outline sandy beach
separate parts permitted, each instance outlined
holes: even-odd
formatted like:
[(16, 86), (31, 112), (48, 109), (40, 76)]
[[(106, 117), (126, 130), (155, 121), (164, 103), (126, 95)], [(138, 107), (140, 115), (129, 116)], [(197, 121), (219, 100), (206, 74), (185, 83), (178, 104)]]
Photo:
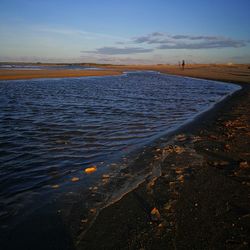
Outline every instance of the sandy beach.
[[(249, 249), (250, 243), (250, 103), (250, 72), (249, 65), (189, 65), (182, 71), (178, 66), (162, 65), (155, 66), (106, 66), (107, 71), (70, 71), (66, 70), (54, 71), (34, 71), (0, 70), (0, 79), (26, 79), (48, 77), (73, 77), (97, 75), (116, 75), (129, 70), (155, 70), (163, 73), (237, 83), (243, 88), (227, 98), (213, 108), (200, 116), (196, 120), (181, 128), (154, 145), (146, 155), (139, 157), (135, 163), (140, 165), (160, 162), (161, 172), (158, 178), (148, 178), (135, 189), (125, 195), (119, 200), (101, 211), (92, 225), (88, 230), (84, 232), (84, 222), (79, 221), (79, 225), (72, 225), (73, 231), (65, 233), (65, 237), (59, 240), (65, 249), (226, 249)], [(46, 243), (41, 242), (40, 232), (47, 229), (41, 223), (30, 220), (31, 224), (38, 223), (33, 235), (27, 235), (21, 226), (15, 233), (16, 237), (15, 245), (25, 246), (29, 249), (46, 249)], [(69, 221), (78, 215), (81, 204), (76, 204), (68, 217)], [(51, 243), (59, 241), (51, 235)], [(60, 223), (57, 228), (64, 228)], [(80, 231), (73, 228), (81, 228)]]

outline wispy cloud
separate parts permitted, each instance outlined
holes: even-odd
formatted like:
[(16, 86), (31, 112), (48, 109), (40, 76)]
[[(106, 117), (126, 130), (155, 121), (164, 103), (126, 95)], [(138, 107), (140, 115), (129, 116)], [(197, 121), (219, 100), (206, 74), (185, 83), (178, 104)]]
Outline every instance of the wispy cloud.
[(116, 47), (102, 47), (97, 49), (93, 51), (82, 51), (82, 53), (89, 53), (105, 55), (116, 55), (133, 54), (144, 53), (151, 52), (154, 50), (152, 49), (147, 49), (139, 47), (122, 47), (124, 48)]
[(119, 40), (128, 41), (128, 39), (124, 37), (113, 35), (101, 33), (91, 32), (83, 30), (78, 29), (64, 28), (49, 27), (43, 26), (36, 26), (34, 27), (33, 27), (36, 31), (45, 33), (61, 35), (68, 36), (84, 36), (85, 38), (94, 39), (101, 38), (115, 40)]
[(221, 40), (222, 41), (204, 41), (196, 43), (187, 43), (183, 42), (174, 44), (163, 44), (157, 47), (159, 49), (205, 49), (224, 48), (235, 48), (244, 47), (245, 45), (245, 43), (240, 41), (236, 41), (230, 40), (225, 41)]
[(248, 42), (247, 40), (237, 40), (225, 37), (219, 36), (207, 36), (177, 35), (170, 35), (165, 33), (155, 32), (150, 34), (133, 38), (132, 41), (136, 44), (150, 44), (159, 45), (155, 48), (160, 49), (203, 49), (226, 48), (238, 48), (246, 46)]

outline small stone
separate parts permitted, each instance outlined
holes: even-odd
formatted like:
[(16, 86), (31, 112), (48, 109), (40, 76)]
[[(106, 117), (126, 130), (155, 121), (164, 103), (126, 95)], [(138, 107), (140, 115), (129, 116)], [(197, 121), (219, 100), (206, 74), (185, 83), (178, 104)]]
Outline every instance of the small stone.
[(172, 206), (171, 202), (169, 202), (165, 204), (164, 207), (165, 210), (170, 211), (172, 207)]
[(176, 136), (176, 138), (179, 142), (183, 142), (183, 141), (187, 140), (186, 136), (183, 134)]
[(97, 167), (93, 165), (94, 166), (92, 166), (88, 168), (84, 169), (84, 171), (86, 174), (90, 174), (94, 173), (97, 169)]
[(184, 175), (180, 175), (177, 179), (178, 181), (183, 182), (184, 182), (184, 178), (185, 180)]
[(108, 174), (103, 174), (102, 177), (104, 179), (106, 179), (110, 177)]
[(176, 182), (169, 182), (169, 186), (171, 189), (176, 187)]
[(88, 211), (90, 211), (90, 213), (95, 214), (96, 212), (96, 208), (92, 208)]
[(70, 180), (73, 182), (75, 182), (79, 181), (79, 178), (78, 177), (74, 177)]
[(163, 228), (164, 227), (163, 223), (160, 223), (158, 226), (158, 228)]
[(247, 161), (244, 161), (240, 162), (239, 166), (240, 164), (240, 169), (243, 169), (241, 170), (246, 169), (250, 168), (250, 167)]
[(57, 184), (50, 186), (54, 189), (56, 189), (60, 187), (58, 184)]
[(175, 171), (176, 174), (182, 174), (183, 173), (183, 169), (179, 168), (176, 168)]
[(177, 146), (175, 146), (174, 151), (178, 154), (180, 154), (184, 152), (185, 151), (184, 148)]
[(89, 187), (89, 190), (92, 191), (97, 191), (98, 189), (98, 187), (94, 186), (96, 187)]
[(159, 221), (161, 217), (159, 211), (155, 206), (151, 211), (150, 215), (151, 213), (151, 220), (154, 221)]
[(203, 139), (199, 136), (194, 136), (192, 139), (193, 142), (197, 142), (202, 140)]

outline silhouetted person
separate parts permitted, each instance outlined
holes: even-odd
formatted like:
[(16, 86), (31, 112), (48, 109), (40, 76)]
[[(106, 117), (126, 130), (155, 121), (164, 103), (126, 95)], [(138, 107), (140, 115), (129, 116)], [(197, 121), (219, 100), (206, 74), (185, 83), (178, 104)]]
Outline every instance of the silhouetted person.
[(184, 70), (185, 66), (185, 61), (183, 59), (182, 64), (182, 70)]

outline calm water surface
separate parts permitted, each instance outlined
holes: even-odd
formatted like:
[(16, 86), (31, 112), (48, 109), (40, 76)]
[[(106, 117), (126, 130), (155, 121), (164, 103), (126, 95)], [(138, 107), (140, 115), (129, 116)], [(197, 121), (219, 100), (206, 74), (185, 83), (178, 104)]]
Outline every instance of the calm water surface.
[(69, 65), (47, 65), (49, 66), (43, 65), (38, 65), (40, 64), (34, 65), (16, 64), (0, 64), (0, 69), (17, 70), (105, 70), (101, 68), (79, 65), (73, 65), (75, 64)]
[[(235, 85), (165, 75), (152, 72), (136, 72), (113, 77), (98, 77), (63, 79), (48, 79), (5, 81), (0, 81), (0, 213), (1, 227), (8, 227), (11, 218), (17, 217), (24, 211), (29, 211), (38, 204), (52, 200), (66, 190), (72, 190), (76, 185), (80, 186), (81, 190), (90, 189), (99, 181), (102, 174), (107, 173), (112, 177), (112, 173), (121, 170), (127, 163), (127, 156), (132, 152), (141, 148), (171, 130), (176, 128), (239, 88)], [(92, 165), (97, 165), (97, 172), (91, 175), (86, 175), (83, 170)], [(71, 182), (72, 177), (80, 178), (78, 184)], [(111, 193), (116, 191), (111, 188)]]

